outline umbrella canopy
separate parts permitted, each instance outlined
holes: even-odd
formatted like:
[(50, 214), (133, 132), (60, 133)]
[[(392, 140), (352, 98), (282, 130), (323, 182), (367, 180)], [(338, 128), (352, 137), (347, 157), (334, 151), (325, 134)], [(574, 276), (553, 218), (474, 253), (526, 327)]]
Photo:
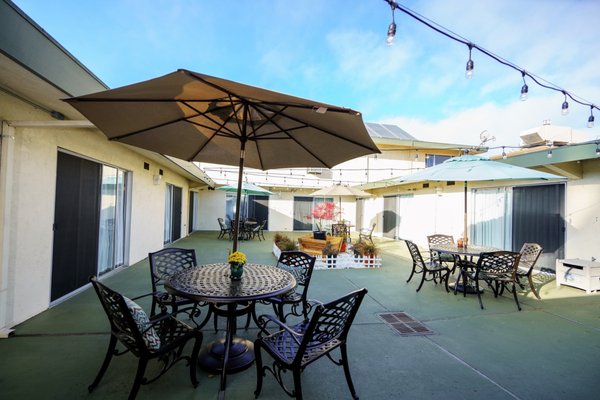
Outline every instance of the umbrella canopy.
[(339, 184), (333, 184), (335, 185), (320, 189), (310, 194), (313, 196), (324, 196), (322, 197), (331, 196), (338, 196), (339, 200), (339, 209), (340, 219), (342, 214), (341, 205), (342, 205), (341, 198), (342, 196), (365, 197), (370, 197), (372, 194), (362, 191), (362, 190)]
[[(179, 70), (161, 77), (114, 89), (65, 100), (94, 123), (109, 139), (186, 160), (239, 166), (236, 208), (240, 208), (242, 176), (244, 166), (260, 169), (291, 167), (321, 167), (330, 168), (344, 161), (379, 151), (367, 132), (360, 114), (353, 110), (308, 100), (186, 70)], [(237, 251), (237, 235), (234, 235), (233, 251)], [(239, 229), (239, 212), (234, 225)]]
[(397, 178), (395, 181), (402, 182), (433, 181), (464, 181), (464, 234), (463, 238), (467, 240), (467, 182), (472, 181), (524, 180), (537, 180), (564, 179), (564, 177), (495, 161), (483, 156), (469, 155), (458, 156), (447, 160), (442, 163), (415, 173)]
[[(241, 190), (242, 194), (247, 195), (267, 195), (265, 196), (273, 195), (273, 193), (263, 188), (253, 184), (244, 182), (243, 181)], [(216, 190), (220, 190), (228, 192), (237, 192), (238, 190), (237, 186), (227, 185), (216, 188)]]
[(321, 189), (310, 194), (313, 196), (346, 196), (363, 197), (367, 197), (371, 196), (371, 194), (355, 188), (340, 184), (336, 184), (331, 186)]

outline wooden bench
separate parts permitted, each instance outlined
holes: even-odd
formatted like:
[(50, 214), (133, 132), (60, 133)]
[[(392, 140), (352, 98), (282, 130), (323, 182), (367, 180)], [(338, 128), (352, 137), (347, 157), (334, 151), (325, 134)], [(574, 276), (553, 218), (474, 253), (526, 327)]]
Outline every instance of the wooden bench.
[(326, 240), (314, 239), (312, 234), (309, 235), (298, 238), (301, 250), (309, 254), (314, 255), (319, 255), (319, 256), (323, 254), (323, 250), (328, 243), (331, 243), (333, 247), (339, 251), (342, 243), (343, 237), (336, 237), (328, 235)]

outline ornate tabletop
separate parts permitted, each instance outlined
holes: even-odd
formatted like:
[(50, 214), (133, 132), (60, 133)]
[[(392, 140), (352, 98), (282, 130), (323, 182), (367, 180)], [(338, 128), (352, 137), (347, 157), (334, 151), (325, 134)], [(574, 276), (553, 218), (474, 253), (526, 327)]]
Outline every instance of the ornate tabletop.
[(430, 246), (430, 250), (437, 251), (443, 253), (449, 253), (461, 256), (477, 256), (485, 252), (493, 252), (501, 250), (493, 247), (485, 246), (470, 245), (463, 247), (458, 247), (457, 244), (438, 244)]
[(221, 263), (197, 266), (173, 275), (164, 286), (180, 295), (200, 301), (216, 302), (221, 303), (250, 301), (275, 296), (286, 293), (295, 287), (296, 281), (292, 274), (280, 268), (268, 265), (256, 264), (246, 264), (241, 281), (231, 281), (230, 276), (230, 269), (228, 263)]

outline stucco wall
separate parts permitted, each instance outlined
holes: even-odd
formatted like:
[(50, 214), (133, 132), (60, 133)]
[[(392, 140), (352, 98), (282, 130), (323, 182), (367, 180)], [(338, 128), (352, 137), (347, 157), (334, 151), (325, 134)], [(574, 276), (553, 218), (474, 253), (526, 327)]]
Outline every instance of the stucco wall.
[[(132, 173), (129, 263), (134, 263), (146, 257), (148, 252), (163, 248), (164, 204), (165, 183), (169, 183), (182, 188), (182, 237), (187, 233), (188, 195), (188, 180), (168, 168), (146, 159), (125, 146), (110, 142), (97, 130), (91, 129), (14, 127), (3, 133), (12, 137), (2, 139), (3, 155), (12, 153), (12, 159), (4, 157), (2, 161), (3, 184), (1, 209), (3, 213), (0, 267), (0, 327), (14, 325), (46, 309), (50, 302), (53, 237), (52, 225), (54, 220), (57, 156), (59, 149), (102, 163), (119, 167)], [(11, 121), (53, 121), (44, 113), (36, 111), (8, 96), (0, 96), (1, 119)], [(161, 168), (165, 173), (160, 184), (154, 185), (152, 177)], [(150, 164), (150, 171), (143, 170), (144, 161)]]
[(566, 210), (565, 215), (567, 226), (566, 234), (565, 253), (565, 258), (580, 258), (589, 260), (593, 257), (600, 261), (600, 160), (596, 159), (582, 162), (583, 174), (583, 179), (569, 181), (567, 185), (565, 206)]

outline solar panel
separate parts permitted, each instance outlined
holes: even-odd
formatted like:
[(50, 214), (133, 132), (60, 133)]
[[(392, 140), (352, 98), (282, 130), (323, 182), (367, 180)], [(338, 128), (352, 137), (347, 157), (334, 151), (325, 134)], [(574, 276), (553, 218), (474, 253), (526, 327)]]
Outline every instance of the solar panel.
[(370, 136), (376, 138), (389, 138), (394, 139), (413, 140), (417, 140), (417, 139), (396, 125), (389, 124), (369, 123), (364, 123)]

